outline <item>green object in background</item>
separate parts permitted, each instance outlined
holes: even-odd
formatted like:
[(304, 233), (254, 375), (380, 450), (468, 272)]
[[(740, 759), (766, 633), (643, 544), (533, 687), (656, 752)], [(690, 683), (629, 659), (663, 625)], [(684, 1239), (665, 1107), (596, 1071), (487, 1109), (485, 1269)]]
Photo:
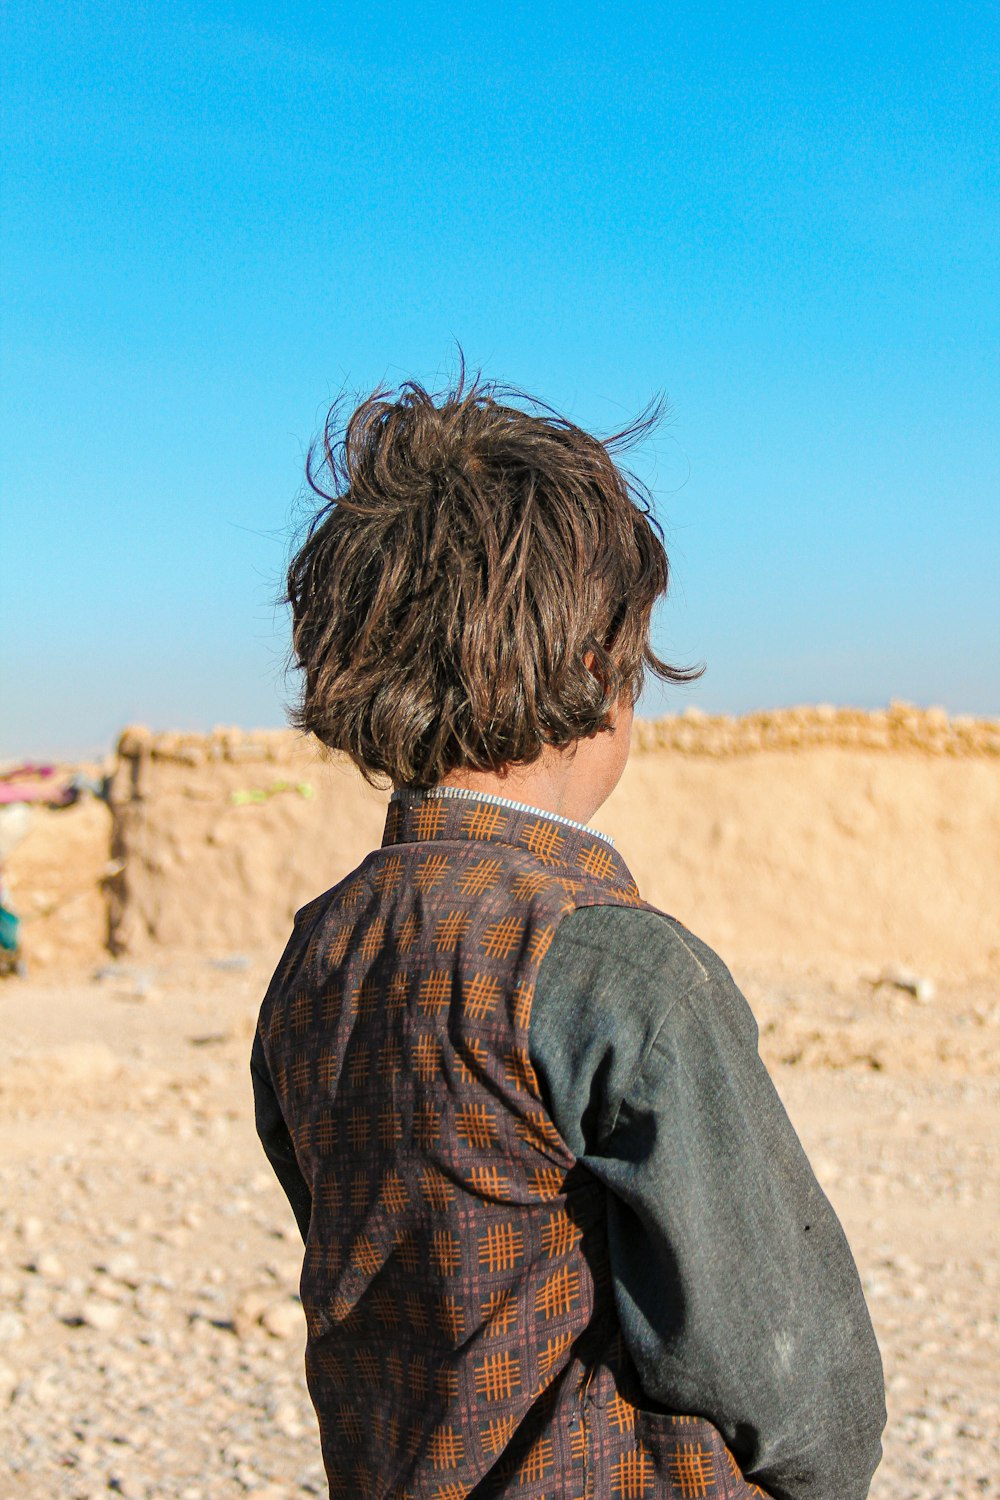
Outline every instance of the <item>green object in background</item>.
[(230, 793), (229, 800), (234, 806), (240, 806), (264, 803), (280, 793), (292, 791), (307, 800), (311, 800), (315, 795), (315, 790), (311, 783), (305, 782), (292, 783), (284, 780), (277, 780), (269, 788), (256, 788), (236, 789)]
[(17, 951), (19, 944), (18, 938), (20, 923), (19, 917), (11, 910), (5, 906), (0, 905), (0, 949), (13, 953)]

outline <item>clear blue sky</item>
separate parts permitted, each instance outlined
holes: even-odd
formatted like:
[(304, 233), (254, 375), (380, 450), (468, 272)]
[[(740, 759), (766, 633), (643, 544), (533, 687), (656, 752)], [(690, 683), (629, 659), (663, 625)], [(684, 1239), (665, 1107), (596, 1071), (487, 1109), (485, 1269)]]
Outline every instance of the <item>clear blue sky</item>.
[(874, 707), (895, 695), (964, 712), (1000, 713), (996, 45), (986, 5), (540, 6), (11, 3), (4, 32), (2, 665), (4, 700), (0, 755), (104, 750), (128, 720), (168, 727), (282, 723), (286, 622), (275, 607), (308, 443), (339, 388), (448, 375), (458, 340), (472, 365), (534, 391), (584, 425), (609, 431), (660, 389), (669, 393), (674, 419), (643, 459), (668, 535), (676, 588), (656, 621), (659, 647), (709, 670), (697, 687), (646, 697), (646, 712), (697, 705), (711, 712), (817, 700)]

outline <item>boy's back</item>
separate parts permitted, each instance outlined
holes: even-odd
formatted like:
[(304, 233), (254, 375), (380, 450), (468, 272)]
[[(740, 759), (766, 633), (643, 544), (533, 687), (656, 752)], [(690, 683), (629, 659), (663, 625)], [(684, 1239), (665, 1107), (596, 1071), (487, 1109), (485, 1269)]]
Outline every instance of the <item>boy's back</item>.
[(420, 795), (392, 803), (383, 846), (332, 892), (304, 908), (261, 1012), (258, 1075), (271, 1077), (311, 1202), (301, 1290), (308, 1328), (307, 1369), (333, 1495), (547, 1496), (560, 1495), (751, 1495), (716, 1430), (706, 1421), (636, 1409), (643, 1397), (620, 1335), (607, 1254), (606, 1192), (597, 1178), (578, 1165), (544, 1106), (530, 1055), (530, 1020), (538, 972), (561, 919), (580, 906), (640, 904), (624, 861), (599, 837), (532, 811)]
[[(332, 1496), (602, 1500), (606, 1497), (741, 1497), (759, 1493), (748, 1474), (781, 1500), (859, 1500), (866, 1494), (884, 1416), (878, 1358), (849, 1250), (756, 1057), (754, 1022), (716, 956), (644, 903), (612, 844), (583, 825), (620, 776), (642, 662), (678, 679), (648, 648), (649, 608), (666, 583), (666, 557), (600, 444), (559, 422), (500, 407), (475, 389), (436, 408), (413, 387), (397, 405), (378, 398), (348, 426), (341, 467), (326, 457), (343, 488), (291, 567), (290, 588), (307, 693), (299, 721), (396, 783), (382, 843), (347, 880), (303, 909), (263, 1004), (253, 1060), (259, 1133), (303, 1229), (307, 1368)], [(517, 803), (496, 793), (524, 788)]]

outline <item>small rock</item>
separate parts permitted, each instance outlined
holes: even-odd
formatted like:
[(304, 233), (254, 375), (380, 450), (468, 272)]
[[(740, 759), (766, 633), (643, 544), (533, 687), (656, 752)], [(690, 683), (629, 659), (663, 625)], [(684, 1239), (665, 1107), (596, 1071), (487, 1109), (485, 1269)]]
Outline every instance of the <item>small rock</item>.
[(232, 1319), (233, 1327), (240, 1338), (245, 1339), (259, 1329), (261, 1315), (265, 1308), (273, 1298), (273, 1289), (271, 1295), (258, 1289), (246, 1292), (239, 1300), (234, 1309)]
[(282, 1301), (267, 1305), (260, 1316), (260, 1324), (275, 1338), (288, 1338), (305, 1331), (302, 1309), (298, 1302)]
[(111, 1279), (121, 1283), (135, 1290), (141, 1283), (137, 1257), (130, 1252), (124, 1251), (107, 1258), (99, 1268)]
[(114, 1280), (103, 1273), (100, 1273), (93, 1278), (88, 1288), (88, 1296), (108, 1302), (120, 1304), (130, 1299), (131, 1289), (125, 1285)]
[(29, 1245), (36, 1244), (42, 1239), (44, 1232), (44, 1225), (42, 1220), (35, 1216), (27, 1216), (20, 1221), (18, 1229), (22, 1239)]
[(243, 972), (251, 967), (250, 959), (245, 954), (236, 954), (210, 960), (210, 966), (217, 970), (224, 971)]
[[(154, 1239), (163, 1244), (175, 1249), (182, 1249), (186, 1247), (190, 1239), (190, 1232), (181, 1225), (171, 1225), (158, 1230), (154, 1235)], [(183, 1135), (183, 1131), (178, 1133)]]
[(263, 1269), (267, 1275), (272, 1276), (278, 1283), (293, 1287), (298, 1284), (302, 1270), (302, 1255), (297, 1255), (278, 1259), (270, 1259), (264, 1263)]
[(883, 969), (875, 985), (887, 984), (913, 996), (919, 1004), (929, 1004), (935, 999), (936, 988), (933, 980), (902, 968), (891, 966)]
[(60, 1392), (60, 1384), (51, 1371), (44, 1370), (32, 1381), (28, 1389), (33, 1402), (43, 1408), (51, 1407), (58, 1399)]
[(285, 1436), (291, 1439), (296, 1439), (302, 1436), (303, 1430), (297, 1406), (292, 1401), (285, 1401), (278, 1404), (274, 1410), (272, 1419), (275, 1427)]
[(62, 1263), (54, 1253), (44, 1252), (31, 1263), (29, 1268), (38, 1275), (48, 1280), (60, 1280), (64, 1274), (64, 1269)]
[(25, 1331), (23, 1320), (14, 1313), (9, 1311), (2, 1311), (0, 1315), (0, 1344), (12, 1343), (18, 1341), (24, 1337)]
[(122, 1496), (124, 1500), (144, 1500), (148, 1493), (147, 1489), (137, 1481), (123, 1476), (111, 1475), (108, 1480), (107, 1490), (112, 1494)]
[(25, 1282), (19, 1298), (19, 1306), (22, 1313), (28, 1316), (30, 1322), (32, 1316), (49, 1309), (53, 1288), (43, 1280), (37, 1278), (33, 1278)]
[(121, 1316), (121, 1309), (118, 1304), (101, 1298), (88, 1298), (80, 1307), (77, 1319), (79, 1323), (101, 1332), (111, 1332), (117, 1327)]
[(137, 1003), (160, 1000), (162, 992), (147, 981), (138, 981), (125, 988), (114, 991), (114, 998), (122, 1002)]

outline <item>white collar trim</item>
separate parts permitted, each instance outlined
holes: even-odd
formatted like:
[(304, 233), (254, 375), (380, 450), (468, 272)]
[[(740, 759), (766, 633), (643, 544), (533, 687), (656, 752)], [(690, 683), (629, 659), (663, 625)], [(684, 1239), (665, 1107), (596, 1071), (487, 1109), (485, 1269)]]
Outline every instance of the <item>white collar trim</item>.
[(390, 801), (397, 801), (418, 795), (434, 798), (450, 797), (484, 801), (516, 810), (538, 814), (587, 833), (602, 840), (614, 849), (614, 840), (610, 836), (583, 823), (545, 809), (490, 793), (472, 789), (447, 786), (436, 786), (421, 792), (401, 788), (392, 794)]

